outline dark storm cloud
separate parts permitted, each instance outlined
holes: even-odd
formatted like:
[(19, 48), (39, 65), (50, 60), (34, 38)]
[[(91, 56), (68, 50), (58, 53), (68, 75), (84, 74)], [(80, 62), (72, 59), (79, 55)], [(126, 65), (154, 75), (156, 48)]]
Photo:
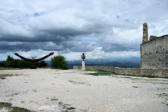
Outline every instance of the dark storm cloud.
[[(0, 8), (0, 52), (17, 51), (21, 50), (26, 51), (37, 49), (48, 50), (48, 51), (53, 50), (67, 52), (89, 52), (93, 51), (96, 47), (102, 47), (102, 50), (106, 52), (119, 51), (138, 51), (141, 40), (142, 32), (141, 27), (143, 22), (148, 21), (152, 24), (162, 29), (157, 32), (154, 26), (150, 32), (158, 34), (165, 32), (163, 29), (167, 29), (166, 28), (168, 24), (166, 6), (168, 2), (165, 0), (162, 1), (162, 3), (156, 0), (148, 1), (144, 0), (138, 1), (131, 0), (127, 1), (117, 0), (109, 1), (111, 0), (101, 0), (99, 1), (95, 0), (91, 1), (87, 0), (78, 2), (73, 0), (67, 1), (64, 0), (60, 1), (51, 1), (47, 2), (42, 0), (38, 1), (20, 1), (20, 7), (17, 8), (17, 2), (11, 2), (7, 0), (1, 3)], [(8, 7), (5, 7), (7, 3)], [(163, 25), (163, 27), (159, 27), (159, 26)]]
[[(55, 25), (53, 26), (49, 26), (46, 22), (47, 26), (43, 25), (43, 21), (41, 21), (39, 26), (34, 25), (30, 25), (26, 26), (29, 28), (26, 28), (21, 25), (15, 26), (17, 24), (9, 23), (8, 23), (10, 27), (7, 31), (4, 31), (3, 28), (0, 28), (0, 42), (2, 43), (0, 49), (2, 51), (7, 51), (5, 52), (12, 51), (17, 51), (19, 50), (26, 51), (35, 49), (50, 50), (64, 51), (85, 52), (93, 50), (95, 46), (95, 43), (93, 46), (93, 43), (88, 41), (88, 42), (84, 44), (81, 42), (84, 38), (89, 37), (94, 34), (96, 35), (100, 35), (108, 30), (111, 25), (107, 25), (106, 23), (102, 23), (94, 21), (90, 21), (90, 22), (79, 27), (77, 23), (75, 28), (75, 26), (65, 26), (64, 25), (64, 24), (59, 26)], [(13, 29), (14, 31), (16, 28), (16, 32), (13, 33)], [(90, 38), (98, 38), (93, 36)]]
[(93, 48), (90, 48), (89, 44), (88, 46), (82, 45), (82, 43), (80, 42), (82, 38), (86, 38), (81, 36), (85, 35), (83, 36), (88, 36), (92, 34), (93, 33), (101, 33), (102, 28), (97, 28), (97, 26), (88, 26), (81, 29), (70, 28), (44, 29), (35, 29), (31, 32), (33, 36), (32, 37), (24, 36), (16, 34), (17, 35), (5, 34), (1, 35), (0, 40), (1, 43), (0, 48), (1, 51), (13, 51), (22, 50), (26, 51), (35, 49), (50, 50), (56, 50), (58, 51), (70, 49), (73, 51), (89, 51)]

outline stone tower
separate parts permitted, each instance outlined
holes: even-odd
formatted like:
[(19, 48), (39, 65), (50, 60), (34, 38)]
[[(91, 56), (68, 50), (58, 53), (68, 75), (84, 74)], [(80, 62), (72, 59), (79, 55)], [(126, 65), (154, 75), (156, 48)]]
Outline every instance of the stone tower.
[(142, 42), (140, 46), (141, 54), (141, 69), (168, 69), (168, 35), (164, 35), (159, 37), (157, 36), (150, 36), (149, 40), (148, 37), (148, 28), (147, 23), (144, 23), (143, 26), (143, 38)]
[(143, 43), (148, 41), (148, 28), (147, 23), (144, 23), (143, 26)]

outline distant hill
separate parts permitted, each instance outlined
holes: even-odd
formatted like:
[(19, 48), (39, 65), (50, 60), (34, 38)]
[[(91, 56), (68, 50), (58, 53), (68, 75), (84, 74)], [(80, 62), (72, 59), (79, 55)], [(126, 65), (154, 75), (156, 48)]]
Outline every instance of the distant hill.
[[(136, 68), (140, 67), (140, 58), (134, 57), (131, 57), (127, 58), (121, 58), (113, 60), (111, 59), (86, 59), (86, 65), (95, 66), (112, 66), (117, 67), (132, 68)], [(77, 60), (73, 61), (67, 61), (68, 66), (71, 70), (73, 67), (74, 66), (78, 66), (80, 65), (81, 67), (81, 60)], [(48, 64), (50, 67), (50, 61), (46, 61)]]
[[(113, 59), (87, 59), (85, 60), (86, 64), (86, 65), (95, 66), (109, 66), (120, 67), (131, 68), (135, 68), (140, 67), (140, 58), (138, 57), (129, 57), (127, 58), (121, 58), (115, 59), (117, 58)], [(76, 60), (74, 61), (67, 61), (67, 64), (70, 69), (74, 68), (72, 67), (74, 66), (78, 66), (80, 65), (81, 67), (81, 60)], [(49, 67), (50, 65), (50, 61), (45, 61), (48, 65)], [(0, 62), (2, 62), (1, 60)]]

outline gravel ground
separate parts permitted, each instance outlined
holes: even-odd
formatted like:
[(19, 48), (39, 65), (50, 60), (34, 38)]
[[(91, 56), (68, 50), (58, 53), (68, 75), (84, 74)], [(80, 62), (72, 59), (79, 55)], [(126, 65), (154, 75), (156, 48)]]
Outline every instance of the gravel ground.
[(155, 78), (137, 77), (117, 75), (107, 76), (97, 76), (87, 75), (92, 71), (68, 70), (39, 69), (25, 69), (21, 70), (0, 70), (0, 112), (9, 112), (8, 108), (3, 108), (1, 104), (5, 102), (10, 103), (15, 106), (31, 110), (37, 112), (168, 112), (168, 79), (159, 78)]

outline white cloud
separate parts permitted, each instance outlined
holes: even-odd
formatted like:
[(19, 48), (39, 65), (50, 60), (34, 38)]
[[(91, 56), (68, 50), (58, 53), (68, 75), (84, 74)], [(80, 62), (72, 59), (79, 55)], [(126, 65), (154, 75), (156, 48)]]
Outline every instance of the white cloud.
[[(87, 59), (111, 59), (115, 60), (115, 58), (119, 59), (120, 58), (137, 57), (140, 57), (140, 52), (138, 51), (120, 51), (104, 52), (102, 49), (102, 47), (98, 47), (96, 48), (91, 52), (85, 52), (86, 58)], [(66, 57), (66, 59), (70, 61), (71, 60), (80, 60), (81, 58), (81, 53), (79, 52), (72, 52), (63, 54), (62, 55)]]
[[(89, 58), (106, 58), (120, 56), (139, 56), (139, 45), (142, 40), (142, 25), (144, 22), (148, 22), (149, 30), (149, 35), (155, 35), (160, 36), (168, 33), (167, 31), (168, 27), (168, 17), (167, 13), (168, 7), (168, 0), (124, 0), (82, 0), (78, 1), (74, 0), (56, 0), (58, 1), (50, 0), (29, 0), (25, 1), (21, 0), (6, 0), (1, 2), (0, 7), (0, 42), (3, 45), (9, 46), (10, 50), (6, 48), (6, 52), (9, 52), (4, 54), (0, 53), (0, 56), (5, 57), (9, 53), (11, 54), (15, 51), (10, 51), (11, 49), (16, 48), (16, 50), (28, 57), (35, 55), (40, 55), (45, 53), (49, 50), (57, 50), (54, 52), (64, 52), (64, 54), (68, 60), (74, 60), (79, 56), (80, 58), (81, 52), (86, 52)], [(27, 46), (22, 48), (32, 51), (26, 51), (20, 52), (19, 48), (21, 49), (24, 44)], [(28, 48), (29, 44), (27, 41), (32, 42), (34, 47)], [(3, 49), (0, 49), (5, 51), (5, 48), (0, 46)], [(40, 51), (36, 49), (42, 49)], [(8, 38), (6, 40), (3, 38)]]

